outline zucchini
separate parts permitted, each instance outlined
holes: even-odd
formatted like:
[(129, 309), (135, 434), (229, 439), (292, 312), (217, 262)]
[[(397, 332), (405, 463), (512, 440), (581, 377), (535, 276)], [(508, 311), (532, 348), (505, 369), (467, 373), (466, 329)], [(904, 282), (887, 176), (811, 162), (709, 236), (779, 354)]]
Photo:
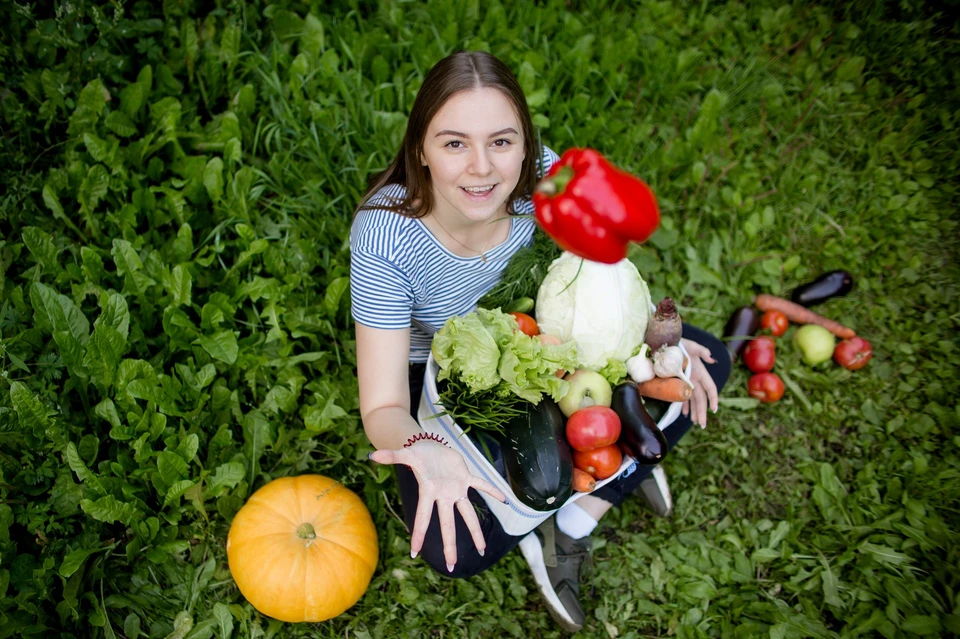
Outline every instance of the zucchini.
[(513, 312), (530, 313), (534, 307), (534, 300), (529, 297), (522, 297), (514, 300), (503, 308), (503, 312), (508, 313)]
[(659, 425), (659, 423), (670, 407), (671, 403), (654, 398), (645, 397), (641, 397), (643, 405), (650, 417)]
[(564, 418), (557, 404), (545, 396), (537, 406), (530, 404), (526, 413), (511, 420), (505, 427), (505, 434), (501, 438), (501, 450), (510, 487), (520, 501), (531, 508), (540, 511), (557, 510), (568, 498), (572, 492), (573, 461), (570, 447), (566, 440)]

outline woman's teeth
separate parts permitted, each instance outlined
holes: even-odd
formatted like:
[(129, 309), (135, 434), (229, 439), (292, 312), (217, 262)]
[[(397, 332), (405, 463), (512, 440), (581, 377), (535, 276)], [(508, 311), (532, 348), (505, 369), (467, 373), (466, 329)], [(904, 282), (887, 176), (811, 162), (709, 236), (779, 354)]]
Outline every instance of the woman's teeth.
[(481, 195), (487, 193), (492, 190), (495, 186), (489, 186), (485, 187), (461, 187), (467, 192), (472, 194)]

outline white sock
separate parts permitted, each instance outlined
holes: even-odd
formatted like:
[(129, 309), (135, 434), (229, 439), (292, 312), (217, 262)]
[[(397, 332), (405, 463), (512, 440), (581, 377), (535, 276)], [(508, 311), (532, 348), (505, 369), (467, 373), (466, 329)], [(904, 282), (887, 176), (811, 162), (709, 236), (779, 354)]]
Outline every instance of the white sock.
[(596, 520), (583, 509), (575, 503), (563, 507), (557, 512), (556, 519), (556, 525), (565, 534), (574, 539), (581, 539), (591, 534), (598, 524)]

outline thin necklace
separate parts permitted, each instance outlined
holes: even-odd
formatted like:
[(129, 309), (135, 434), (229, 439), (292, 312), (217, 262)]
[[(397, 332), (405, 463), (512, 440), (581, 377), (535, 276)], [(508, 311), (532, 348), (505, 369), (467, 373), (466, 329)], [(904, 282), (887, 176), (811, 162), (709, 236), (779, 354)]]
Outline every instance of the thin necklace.
[(433, 216), (433, 218), (445, 233), (452, 239), (462, 247), (472, 252), (478, 253), (483, 263), (488, 263), (485, 254), (486, 248), (479, 251), (465, 244), (452, 235), (440, 221), (437, 216)]

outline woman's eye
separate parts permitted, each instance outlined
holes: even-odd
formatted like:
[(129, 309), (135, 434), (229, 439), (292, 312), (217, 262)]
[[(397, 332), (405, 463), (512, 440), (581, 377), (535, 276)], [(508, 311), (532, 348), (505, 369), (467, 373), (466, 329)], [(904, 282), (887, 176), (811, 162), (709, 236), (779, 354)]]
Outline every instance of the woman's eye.
[[(452, 148), (461, 148), (462, 146), (462, 142), (458, 140), (452, 140), (445, 145), (446, 146)], [(452, 146), (454, 145), (460, 145), (458, 146)]]
[(502, 148), (507, 146), (510, 145), (510, 141), (506, 139), (499, 139), (494, 142), (495, 147), (496, 146)]

